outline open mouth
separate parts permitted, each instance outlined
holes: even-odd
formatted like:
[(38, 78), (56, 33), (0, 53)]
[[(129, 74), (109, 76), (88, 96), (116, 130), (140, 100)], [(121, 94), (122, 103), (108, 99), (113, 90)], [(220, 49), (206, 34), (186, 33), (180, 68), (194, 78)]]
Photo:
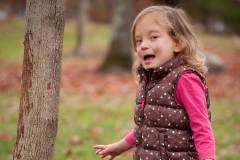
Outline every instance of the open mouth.
[(147, 55), (144, 55), (143, 57), (144, 61), (147, 60), (154, 59), (155, 57), (155, 55), (151, 54)]

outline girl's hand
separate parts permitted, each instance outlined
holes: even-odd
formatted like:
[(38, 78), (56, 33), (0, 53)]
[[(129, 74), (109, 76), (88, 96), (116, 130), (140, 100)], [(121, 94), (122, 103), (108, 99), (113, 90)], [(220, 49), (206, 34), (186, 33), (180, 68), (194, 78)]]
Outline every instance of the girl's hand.
[(115, 157), (128, 150), (131, 148), (132, 148), (132, 146), (126, 143), (125, 140), (121, 140), (119, 141), (111, 144), (105, 145), (96, 145), (92, 147), (95, 149), (96, 149), (96, 154), (97, 154), (102, 158), (108, 157), (107, 158), (107, 160), (113, 160)]
[(121, 150), (119, 148), (117, 143), (111, 143), (113, 144), (103, 145), (97, 145), (92, 148), (96, 149), (96, 154), (97, 154), (102, 158), (108, 157), (107, 158), (108, 160), (112, 160), (117, 156), (120, 154), (121, 154)]

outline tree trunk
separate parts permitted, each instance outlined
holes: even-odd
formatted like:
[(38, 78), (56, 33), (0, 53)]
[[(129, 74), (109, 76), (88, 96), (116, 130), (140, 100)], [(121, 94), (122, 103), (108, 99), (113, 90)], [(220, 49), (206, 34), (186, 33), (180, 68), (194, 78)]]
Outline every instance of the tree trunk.
[(133, 9), (132, 5), (133, 1), (131, 0), (117, 0), (116, 3), (116, 7), (114, 11), (113, 28), (112, 36), (112, 40), (110, 46), (110, 48), (102, 65), (100, 69), (101, 71), (118, 70), (129, 70), (131, 67), (132, 62), (131, 47), (130, 34), (132, 19), (133, 13)]
[(13, 154), (13, 160), (48, 160), (52, 158), (54, 145), (57, 132), (59, 94), (61, 70), (61, 63), (63, 43), (64, 23), (65, 25), (64, 16), (64, 4), (63, 0), (27, 0), (26, 9), (26, 27), (24, 45), (24, 55), (22, 77), (21, 81), (22, 85), (19, 110), (19, 115), (17, 127), (17, 133), (16, 142)]
[(75, 47), (73, 53), (73, 55), (78, 56), (86, 56), (86, 51), (83, 47), (82, 44), (84, 36), (85, 28), (87, 20), (88, 19), (87, 16), (89, 4), (89, 0), (79, 0), (78, 13), (77, 19), (76, 32), (76, 42)]

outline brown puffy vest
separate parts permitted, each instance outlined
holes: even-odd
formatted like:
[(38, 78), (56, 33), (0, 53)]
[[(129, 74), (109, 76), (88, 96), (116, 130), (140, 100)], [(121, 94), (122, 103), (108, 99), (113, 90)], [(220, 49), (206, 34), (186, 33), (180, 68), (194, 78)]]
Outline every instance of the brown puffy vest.
[[(205, 82), (204, 78), (201, 74), (184, 64), (183, 60), (181, 56), (177, 56), (166, 63), (159, 68), (154, 70), (145, 70), (141, 65), (138, 69), (138, 73), (140, 77), (140, 82), (137, 94), (134, 120), (137, 126), (134, 133), (136, 148), (134, 156), (134, 160), (198, 160), (198, 155), (194, 143), (193, 135), (190, 126), (188, 115), (184, 107), (177, 103), (175, 96), (176, 86), (178, 78), (183, 74), (187, 72), (193, 72), (199, 76), (205, 86)], [(205, 87), (207, 105), (209, 116), (211, 120), (209, 108), (210, 105), (207, 87)]]

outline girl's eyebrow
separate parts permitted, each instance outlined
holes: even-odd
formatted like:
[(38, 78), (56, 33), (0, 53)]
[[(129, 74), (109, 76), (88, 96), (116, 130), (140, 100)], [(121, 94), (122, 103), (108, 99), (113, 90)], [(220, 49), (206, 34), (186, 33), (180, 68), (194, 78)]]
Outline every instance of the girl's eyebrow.
[[(156, 33), (161, 33), (157, 30), (151, 29), (153, 30), (149, 30), (147, 33), (147, 34)], [(135, 39), (140, 38), (142, 37), (139, 35), (135, 35)]]
[(147, 32), (150, 34), (153, 33), (159, 33), (159, 31), (155, 30), (151, 30)]
[(135, 39), (141, 38), (141, 36), (137, 35), (136, 34)]

